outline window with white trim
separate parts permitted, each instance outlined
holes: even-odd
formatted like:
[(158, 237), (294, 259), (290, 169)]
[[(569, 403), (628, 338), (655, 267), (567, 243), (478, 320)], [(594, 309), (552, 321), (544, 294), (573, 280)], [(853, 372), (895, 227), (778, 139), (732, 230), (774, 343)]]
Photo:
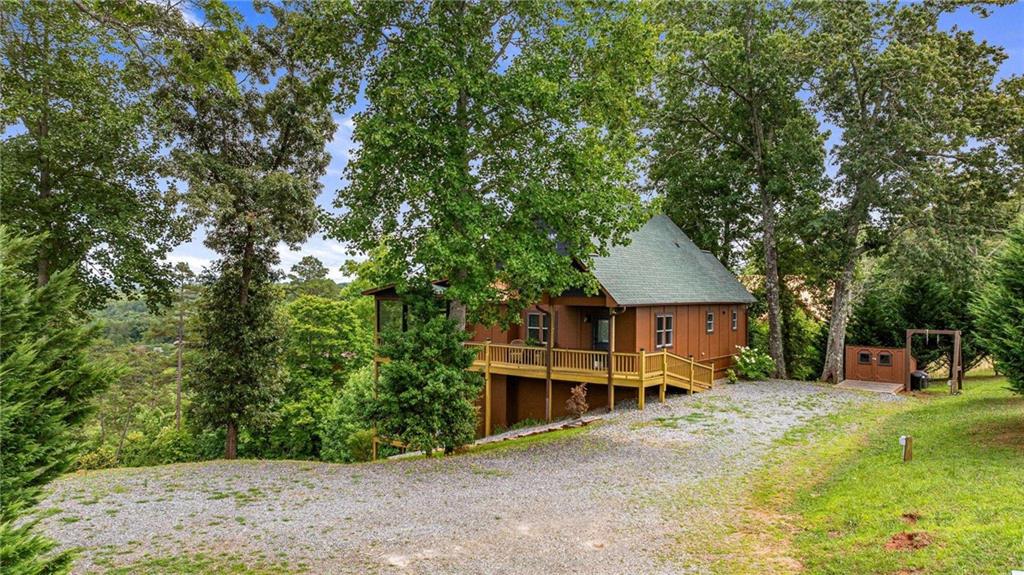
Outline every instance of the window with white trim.
[(656, 348), (667, 348), (673, 345), (673, 315), (656, 315), (655, 328), (655, 338)]
[(548, 341), (549, 327), (549, 319), (548, 315), (541, 313), (529, 313), (527, 316), (527, 338), (528, 342), (538, 342), (541, 344), (546, 345)]
[(734, 306), (731, 313), (731, 328), (734, 332), (738, 330), (738, 307)]
[(706, 333), (714, 333), (714, 326), (715, 316), (713, 310), (708, 310), (706, 313)]

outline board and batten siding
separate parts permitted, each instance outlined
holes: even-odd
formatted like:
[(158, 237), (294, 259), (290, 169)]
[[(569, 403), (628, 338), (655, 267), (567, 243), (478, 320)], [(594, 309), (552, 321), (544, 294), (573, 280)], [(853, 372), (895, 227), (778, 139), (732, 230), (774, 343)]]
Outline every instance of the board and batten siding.
[[(688, 305), (648, 306), (636, 308), (636, 329), (637, 335), (636, 348), (656, 353), (655, 318), (659, 315), (673, 315), (673, 342), (668, 351), (683, 357), (692, 356), (698, 361), (704, 363), (715, 362), (716, 372), (723, 371), (732, 364), (732, 356), (737, 353), (737, 346), (746, 345), (747, 323), (746, 306), (742, 304), (694, 304)], [(714, 313), (715, 321), (713, 333), (707, 333), (705, 323), (707, 311)], [(732, 310), (737, 310), (737, 327), (734, 331), (731, 326)]]

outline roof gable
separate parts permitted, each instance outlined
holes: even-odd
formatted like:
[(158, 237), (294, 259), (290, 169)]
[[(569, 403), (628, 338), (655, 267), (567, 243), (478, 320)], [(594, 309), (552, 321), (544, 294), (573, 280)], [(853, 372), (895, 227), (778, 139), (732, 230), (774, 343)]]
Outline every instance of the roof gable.
[(732, 274), (711, 253), (700, 250), (672, 220), (664, 215), (656, 215), (630, 236), (631, 243), (623, 246), (611, 246), (608, 257), (594, 257), (591, 270), (597, 280), (619, 305), (628, 306), (668, 304), (727, 303), (753, 303), (755, 299)]

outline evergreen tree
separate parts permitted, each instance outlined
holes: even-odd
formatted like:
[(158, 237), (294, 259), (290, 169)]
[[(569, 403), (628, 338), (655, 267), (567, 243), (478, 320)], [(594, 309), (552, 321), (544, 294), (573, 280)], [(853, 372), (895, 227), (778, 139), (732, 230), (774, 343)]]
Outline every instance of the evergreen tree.
[(96, 330), (85, 326), (75, 310), (82, 290), (74, 283), (73, 267), (53, 274), (45, 285), (37, 287), (35, 274), (26, 273), (25, 263), (32, 262), (44, 238), (28, 240), (14, 236), (4, 227), (0, 227), (0, 396), (0, 565), (6, 574), (63, 573), (69, 568), (71, 557), (68, 553), (52, 553), (54, 543), (33, 533), (36, 521), (25, 517), (42, 496), (42, 486), (69, 468), (79, 450), (73, 432), (88, 412), (91, 398), (117, 374), (107, 366), (96, 363), (90, 349)]
[[(246, 425), (254, 431), (268, 429), (274, 420), (274, 407), (282, 385), (282, 335), (285, 327), (278, 314), (279, 288), (274, 284), (273, 272), (265, 265), (254, 266), (248, 278), (244, 278), (240, 267), (218, 261), (205, 281), (205, 290), (200, 299), (196, 316), (198, 341), (195, 346), (198, 356), (187, 382), (193, 398), (190, 408), (195, 421), (204, 427), (225, 429), (225, 459), (237, 458), (239, 428)], [(246, 301), (243, 306), (239, 304), (239, 295), (244, 289)]]
[(481, 374), (468, 371), (476, 354), (475, 350), (466, 348), (463, 344), (467, 334), (430, 302), (411, 306), (409, 328), (406, 332), (389, 331), (382, 333), (381, 353), (391, 360), (381, 366), (376, 398), (369, 410), (370, 419), (376, 421), (379, 435), (400, 440), (415, 449), (430, 451), (440, 446), (448, 454), (474, 439), (478, 415), (475, 403), (482, 391), (483, 381)]
[[(211, 84), (203, 91), (184, 86), (173, 92), (175, 125), (182, 138), (174, 156), (189, 187), (187, 202), (191, 214), (209, 229), (204, 243), (220, 255), (201, 307), (200, 365), (192, 385), (196, 392), (194, 407), (204, 424), (226, 429), (225, 457), (236, 457), (239, 424), (268, 424), (268, 411), (279, 381), (281, 343), (276, 317), (278, 243), (297, 249), (317, 228), (320, 211), (315, 202), (330, 157), (324, 147), (336, 131), (330, 108), (341, 98), (353, 98), (350, 89), (341, 97), (335, 91), (340, 80), (348, 87), (358, 78), (321, 50), (316, 35), (318, 28), (300, 4), (264, 5), (275, 25), (247, 30), (249, 40), (232, 61), (237, 82), (230, 91)], [(359, 42), (357, 30), (342, 18), (334, 22), (336, 49), (352, 48)], [(339, 16), (351, 13), (351, 6), (338, 2)]]
[(1011, 388), (1016, 393), (1024, 395), (1024, 215), (1010, 229), (1003, 246), (994, 258), (987, 270), (986, 278), (971, 308), (975, 316), (979, 339), (994, 360), (996, 369), (1007, 377)]

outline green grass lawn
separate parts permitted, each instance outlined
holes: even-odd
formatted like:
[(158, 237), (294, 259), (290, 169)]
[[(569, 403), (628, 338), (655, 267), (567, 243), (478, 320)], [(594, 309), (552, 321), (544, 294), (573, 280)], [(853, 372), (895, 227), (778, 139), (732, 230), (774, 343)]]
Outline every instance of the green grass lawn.
[[(718, 565), (722, 572), (741, 572), (729, 567), (743, 563), (745, 556), (763, 552), (765, 545), (795, 560), (786, 571), (819, 574), (1009, 574), (1011, 569), (1024, 569), (1024, 397), (1013, 396), (1005, 387), (1005, 380), (990, 376), (968, 377), (962, 396), (928, 392), (899, 404), (859, 408), (821, 422), (787, 439), (803, 448), (778, 460), (754, 481), (750, 511), (759, 518), (740, 527), (739, 549)], [(902, 435), (914, 436), (913, 461), (903, 464), (898, 439)]]

